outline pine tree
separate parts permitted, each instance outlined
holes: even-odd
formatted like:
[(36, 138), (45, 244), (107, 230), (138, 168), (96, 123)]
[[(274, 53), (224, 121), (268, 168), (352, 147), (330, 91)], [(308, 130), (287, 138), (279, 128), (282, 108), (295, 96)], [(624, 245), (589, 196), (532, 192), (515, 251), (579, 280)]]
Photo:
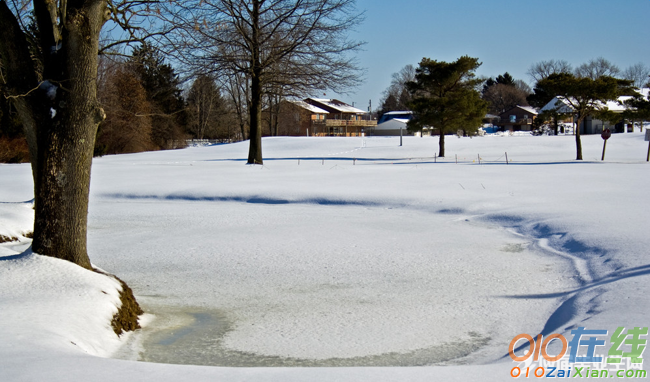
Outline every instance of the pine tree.
[(150, 45), (144, 44), (139, 48), (135, 49), (129, 61), (142, 84), (152, 105), (152, 130), (151, 135), (153, 143), (162, 149), (172, 148), (175, 141), (184, 139), (183, 128), (186, 117), (184, 113), (185, 102), (182, 96), (181, 82), (174, 70), (170, 65), (164, 63), (164, 59), (161, 53)]
[(147, 93), (136, 75), (128, 66), (122, 63), (118, 63), (109, 68), (106, 68), (103, 77), (98, 86), (98, 96), (106, 113), (107, 117), (99, 126), (96, 142), (95, 155), (127, 153), (131, 153), (152, 150), (154, 146), (151, 140), (152, 125), (151, 116), (151, 105), (147, 98)]
[(469, 134), (476, 132), (487, 111), (487, 102), (481, 99), (480, 94), (475, 88), (482, 81), (475, 78), (474, 72), (481, 65), (476, 58), (464, 56), (454, 62), (450, 63), (424, 58), (416, 70), (415, 81), (406, 84), (413, 97), (410, 105), (416, 117), (409, 122), (409, 130), (418, 131), (425, 127), (433, 127), (440, 133), (439, 148), (439, 157), (445, 157), (444, 134), (461, 130)]

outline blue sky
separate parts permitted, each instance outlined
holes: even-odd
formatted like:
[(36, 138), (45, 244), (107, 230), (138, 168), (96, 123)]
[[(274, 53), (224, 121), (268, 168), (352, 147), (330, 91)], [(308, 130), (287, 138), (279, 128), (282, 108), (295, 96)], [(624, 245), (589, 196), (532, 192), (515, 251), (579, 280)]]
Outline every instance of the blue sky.
[(642, 62), (650, 67), (650, 0), (373, 0), (357, 0), (357, 9), (365, 11), (366, 19), (350, 37), (367, 43), (357, 57), (360, 65), (367, 70), (365, 83), (350, 95), (327, 94), (328, 97), (337, 97), (362, 109), (366, 109), (371, 98), (373, 110), (377, 108), (383, 92), (389, 84), (392, 74), (408, 64), (417, 65), (423, 57), (445, 61), (452, 61), (463, 55), (478, 57), (483, 64), (476, 74), (493, 77), (506, 72), (533, 85), (526, 72), (532, 64), (543, 60), (556, 59), (568, 60), (575, 67), (593, 58), (604, 57), (624, 70), (630, 65)]

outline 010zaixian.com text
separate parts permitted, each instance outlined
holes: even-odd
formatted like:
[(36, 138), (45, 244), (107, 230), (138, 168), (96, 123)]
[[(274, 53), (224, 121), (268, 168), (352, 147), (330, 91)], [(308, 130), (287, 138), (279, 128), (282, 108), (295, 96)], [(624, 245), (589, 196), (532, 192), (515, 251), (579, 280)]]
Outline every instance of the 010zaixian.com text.
[[(579, 327), (571, 331), (572, 338), (570, 342), (562, 334), (551, 334), (547, 336), (540, 334), (535, 338), (527, 334), (520, 334), (514, 337), (510, 343), (509, 350), (510, 358), (519, 364), (510, 370), (510, 376), (516, 378), (647, 378), (647, 373), (643, 366), (643, 360), (642, 356), (646, 348), (648, 327), (636, 327), (632, 328), (618, 327), (610, 336), (608, 330), (589, 330), (584, 327)], [(562, 346), (558, 354), (549, 354), (549, 345), (555, 341), (554, 346), (559, 342)]]

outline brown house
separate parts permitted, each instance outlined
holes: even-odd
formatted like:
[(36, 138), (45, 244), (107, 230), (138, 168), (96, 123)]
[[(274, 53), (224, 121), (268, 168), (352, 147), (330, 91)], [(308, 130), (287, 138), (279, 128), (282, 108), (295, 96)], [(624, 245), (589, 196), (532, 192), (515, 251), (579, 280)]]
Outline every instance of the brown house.
[(327, 112), (325, 119), (312, 118), (313, 131), (312, 135), (325, 136), (360, 136), (366, 129), (377, 126), (377, 121), (373, 120), (369, 120), (367, 112), (335, 99), (324, 99), (308, 98), (303, 101), (313, 107), (323, 110)]
[(499, 115), (499, 120), (494, 123), (494, 125), (498, 126), (502, 129), (508, 131), (532, 131), (532, 124), (538, 113), (533, 107), (527, 106), (520, 106), (518, 105), (504, 112)]
[[(314, 125), (320, 121), (324, 121), (329, 113), (325, 110), (319, 108), (302, 101), (283, 101), (279, 104), (277, 119), (277, 135), (288, 136), (303, 136), (314, 135)], [(265, 121), (271, 118), (267, 110), (263, 113)]]
[(263, 118), (268, 129), (264, 134), (288, 136), (358, 136), (377, 126), (377, 121), (369, 120), (366, 112), (337, 100), (308, 98), (303, 101), (281, 101), (275, 112), (271, 113), (269, 109), (263, 111)]

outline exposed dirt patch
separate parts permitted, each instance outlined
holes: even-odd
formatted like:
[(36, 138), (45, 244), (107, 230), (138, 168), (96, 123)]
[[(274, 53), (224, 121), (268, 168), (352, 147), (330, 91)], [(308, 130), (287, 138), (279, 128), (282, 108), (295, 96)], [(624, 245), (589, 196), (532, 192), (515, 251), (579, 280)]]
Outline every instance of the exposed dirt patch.
[(0, 244), (10, 242), (18, 241), (19, 239), (16, 237), (12, 237), (8, 236), (0, 235)]
[[(19, 238), (14, 236), (10, 236), (0, 235), (0, 244), (4, 243), (15, 242), (19, 241), (20, 240)], [(33, 232), (27, 232), (22, 235), (23, 237), (33, 239)]]
[(115, 333), (119, 336), (124, 332), (133, 331), (141, 328), (138, 321), (138, 316), (142, 315), (144, 312), (137, 302), (130, 287), (122, 280), (117, 277), (117, 276), (106, 273), (97, 269), (92, 269), (96, 272), (114, 278), (119, 281), (122, 287), (120, 294), (121, 305), (118, 309), (118, 311), (113, 317), (111, 323)]
[(120, 293), (121, 306), (113, 318), (111, 324), (116, 334), (119, 336), (125, 331), (133, 331), (140, 328), (138, 320), (138, 316), (143, 314), (144, 312), (137, 302), (130, 287), (125, 282), (114, 276), (122, 285), (122, 290)]

